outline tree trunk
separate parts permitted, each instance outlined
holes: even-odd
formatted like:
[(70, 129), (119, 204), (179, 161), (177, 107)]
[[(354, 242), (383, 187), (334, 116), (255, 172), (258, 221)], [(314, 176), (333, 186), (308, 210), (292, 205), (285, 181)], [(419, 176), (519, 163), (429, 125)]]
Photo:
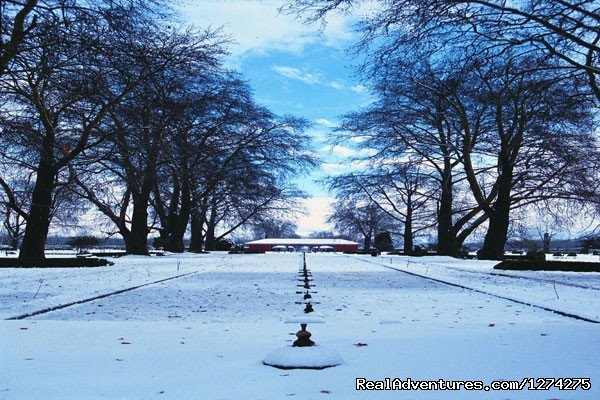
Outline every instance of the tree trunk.
[(214, 203), (211, 210), (210, 217), (207, 223), (207, 230), (205, 238), (205, 249), (208, 251), (214, 251), (216, 248), (216, 240), (215, 235), (217, 215), (216, 206)]
[(145, 193), (133, 197), (133, 210), (130, 233), (124, 238), (126, 246), (126, 250), (127, 254), (142, 255), (149, 255), (147, 242), (148, 234), (148, 204), (149, 195)]
[(372, 234), (371, 230), (370, 230), (367, 235), (364, 236), (364, 249), (367, 250), (371, 248), (372, 238)]
[(18, 236), (11, 236), (10, 241), (10, 245), (13, 250), (18, 250), (19, 240)]
[(508, 209), (504, 210), (504, 207), (500, 207), (489, 217), (489, 226), (487, 231), (482, 249), (478, 253), (478, 258), (484, 260), (502, 260), (504, 257), (504, 249), (507, 239), (509, 223), (509, 216)]
[(169, 239), (167, 229), (166, 229), (161, 226), (162, 227), (158, 229), (160, 241), (160, 247), (161, 247), (166, 250), (168, 249), (166, 248), (169, 241)]
[(412, 225), (413, 227), (412, 214), (412, 205), (410, 199), (407, 203), (407, 209), (405, 221), (404, 226), (404, 243), (403, 250), (405, 254), (410, 254), (413, 250), (413, 230)]
[(209, 223), (207, 227), (207, 230), (205, 240), (205, 250), (210, 251), (214, 251), (216, 247), (215, 232), (215, 226)]
[(179, 227), (175, 227), (175, 229), (168, 238), (165, 246), (165, 250), (175, 253), (183, 253), (185, 250), (184, 240), (185, 230), (187, 225), (187, 221), (185, 226), (181, 230)]
[(437, 255), (453, 256), (457, 256), (458, 252), (456, 234), (453, 228), (452, 212), (453, 200), (453, 186), (451, 166), (447, 160), (445, 167), (441, 183), (441, 193), (438, 214), (438, 227), (437, 232), (438, 238)]
[(510, 212), (511, 200), (510, 195), (512, 184), (512, 168), (505, 162), (502, 175), (499, 178), (499, 184), (498, 195), (491, 212), (488, 216), (489, 220), (488, 230), (485, 237), (483, 247), (478, 253), (478, 258), (485, 260), (502, 260), (504, 257), (504, 248), (507, 241), (508, 231), (510, 220)]
[(204, 236), (202, 230), (203, 223), (203, 219), (199, 213), (193, 213), (191, 220), (191, 237), (189, 249), (190, 252), (199, 253), (203, 252)]
[(29, 212), (24, 236), (20, 251), (19, 258), (32, 258), (41, 259), (45, 258), (44, 251), (49, 228), (52, 202), (52, 193), (57, 171), (49, 159), (51, 155), (43, 150), (41, 151), (47, 155), (42, 154), (41, 160), (38, 167), (36, 181), (32, 196), (31, 207)]
[(168, 251), (176, 253), (181, 253), (185, 252), (184, 237), (190, 218), (191, 204), (190, 192), (188, 183), (185, 180), (182, 185), (180, 201), (181, 205), (178, 213), (176, 213), (175, 218), (173, 218), (168, 237), (168, 241), (165, 245)]
[[(172, 174), (173, 184), (173, 189), (168, 209), (165, 216), (161, 220), (161, 224), (165, 232), (164, 234), (163, 245), (165, 250), (173, 252), (184, 252), (179, 247), (175, 240), (173, 240), (173, 233), (177, 223), (178, 215), (178, 209), (180, 201), (180, 189), (179, 180), (176, 174)], [(155, 187), (156, 196), (160, 196), (160, 192), (158, 188), (158, 182), (156, 182)]]
[(550, 236), (548, 232), (545, 232), (543, 236), (543, 251), (545, 254), (549, 254), (550, 252), (550, 245), (551, 241)]

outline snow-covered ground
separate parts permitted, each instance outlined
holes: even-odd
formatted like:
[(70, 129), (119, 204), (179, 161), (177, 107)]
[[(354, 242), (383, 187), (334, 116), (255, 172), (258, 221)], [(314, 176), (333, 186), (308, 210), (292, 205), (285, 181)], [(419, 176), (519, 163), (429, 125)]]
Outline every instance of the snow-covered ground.
[[(338, 351), (345, 363), (325, 370), (280, 370), (261, 364), (271, 351), (291, 343), (299, 326), (283, 322), (303, 310), (297, 271), (301, 266), (302, 254), (231, 255), (217, 253), (202, 255), (169, 255), (165, 257), (125, 257), (116, 259), (113, 267), (84, 269), (0, 269), (0, 356), (0, 399), (354, 399), (600, 399), (598, 361), (600, 354), (600, 324), (578, 320), (499, 297), (504, 297), (600, 321), (600, 273), (493, 271), (493, 263), (436, 257), (414, 258), (394, 256), (374, 257), (331, 254), (307, 254), (307, 262), (314, 279), (314, 309), (325, 316), (326, 323), (307, 326), (318, 345)], [(355, 391), (356, 377), (382, 381), (385, 377), (418, 380), (514, 380), (546, 377), (591, 378), (591, 391), (460, 391)], [(5, 319), (142, 285), (140, 288), (20, 320)], [(418, 275), (468, 287), (479, 292), (444, 284)]]
[(464, 260), (438, 256), (422, 257), (383, 256), (375, 259), (363, 256), (364, 261), (380, 264), (387, 267), (409, 272), (440, 280), (465, 286), (499, 296), (506, 297), (532, 304), (600, 321), (600, 273), (590, 272), (581, 273), (546, 271), (522, 271), (494, 270), (495, 261)]

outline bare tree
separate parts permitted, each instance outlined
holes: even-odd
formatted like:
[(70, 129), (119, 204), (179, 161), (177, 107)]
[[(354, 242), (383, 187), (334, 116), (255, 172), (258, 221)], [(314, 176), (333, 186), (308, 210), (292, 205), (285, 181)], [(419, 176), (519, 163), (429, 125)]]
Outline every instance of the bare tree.
[[(565, 200), (596, 201), (595, 186), (598, 156), (594, 135), (593, 105), (580, 96), (572, 80), (554, 72), (553, 66), (545, 67), (545, 63), (553, 61), (529, 56), (505, 54), (496, 58), (496, 62), (475, 63), (458, 91), (454, 92), (451, 100), (461, 127), (462, 136), (461, 151), (463, 167), (473, 196), (490, 221), (480, 257), (487, 259), (502, 259), (508, 232), (511, 210), (551, 198)], [(488, 126), (480, 122), (484, 118), (493, 123)]]
[[(148, 254), (147, 238), (151, 228), (148, 221), (151, 198), (159, 182), (159, 171), (173, 147), (170, 142), (181, 135), (179, 131), (188, 129), (180, 121), (188, 110), (189, 101), (186, 97), (190, 80), (195, 78), (200, 81), (206, 76), (219, 70), (218, 58), (222, 51), (216, 32), (205, 32), (197, 34), (172, 30), (171, 32), (147, 31), (140, 41), (148, 50), (146, 54), (140, 54), (137, 64), (140, 69), (147, 72), (146, 79), (135, 87), (130, 95), (110, 110), (106, 129), (110, 136), (91, 156), (91, 168), (73, 169), (80, 195), (93, 203), (116, 225), (118, 232), (125, 240), (127, 252), (131, 254)], [(115, 184), (122, 188), (120, 195), (115, 200), (105, 191), (114, 189), (99, 186), (94, 183), (100, 172), (116, 177)], [(139, 73), (138, 68), (123, 72), (131, 75), (132, 80)]]
[[(202, 109), (190, 114), (195, 122), (189, 125), (191, 129), (172, 142), (177, 144), (165, 168), (172, 177), (173, 186), (158, 186), (154, 196), (153, 205), (162, 222), (161, 234), (171, 250), (182, 251), (187, 222), (191, 217), (191, 251), (202, 251), (203, 246), (210, 250), (216, 241), (255, 219), (261, 214), (284, 208), (287, 201), (289, 210), (293, 209), (294, 197), (303, 195), (289, 185), (288, 178), (290, 174), (301, 171), (314, 163), (313, 157), (305, 151), (309, 139), (303, 134), (306, 124), (305, 120), (289, 117), (277, 117), (268, 110), (256, 105), (247, 85), (234, 74), (224, 73), (208, 97), (204, 96)], [(222, 230), (217, 235), (217, 225)]]
[[(13, 67), (2, 76), (2, 89), (11, 105), (3, 117), (8, 147), (22, 148), (27, 153), (37, 153), (34, 170), (36, 175), (29, 209), (26, 214), (27, 224), (19, 257), (34, 258), (43, 258), (45, 242), (53, 209), (55, 189), (64, 184), (59, 180), (61, 171), (93, 144), (103, 140), (101, 125), (109, 108), (125, 96), (130, 90), (132, 83), (114, 79), (119, 69), (125, 67), (127, 58), (115, 45), (121, 37), (107, 27), (122, 17), (115, 15), (119, 8), (111, 6), (110, 11), (93, 13), (74, 8), (60, 9), (60, 13), (40, 14), (31, 34), (30, 46), (13, 57)], [(5, 180), (2, 186), (7, 189)]]
[(281, 219), (276, 216), (264, 214), (251, 225), (255, 238), (297, 238), (301, 237), (297, 233), (298, 226), (295, 222), (285, 219)]
[(4, 73), (23, 45), (27, 40), (30, 34), (35, 29), (37, 18), (35, 14), (38, 4), (38, 0), (26, 0), (22, 1), (14, 0), (2, 0), (0, 3), (0, 76)]
[[(597, 144), (593, 135), (595, 127), (594, 113), (600, 94), (597, 81), (600, 32), (598, 5), (592, 1), (573, 2), (549, 1), (532, 2), (419, 0), (376, 1), (378, 7), (357, 25), (364, 35), (354, 50), (366, 52), (367, 58), (360, 70), (381, 99), (375, 106), (347, 118), (350, 132), (371, 138), (367, 145), (380, 150), (383, 158), (417, 152), (438, 170), (442, 191), (438, 230), (441, 246), (450, 228), (457, 225), (462, 233), (453, 232), (455, 238), (464, 237), (487, 220), (488, 227), (485, 242), (480, 254), (482, 258), (498, 259), (502, 257), (513, 210), (550, 199), (597, 203)], [(333, 11), (351, 12), (353, 6), (365, 2), (349, 0), (301, 0), (290, 2), (287, 9), (317, 21)], [(459, 215), (447, 211), (453, 203), (452, 189), (456, 182), (466, 183), (472, 196)]]
[(379, 99), (363, 110), (346, 115), (339, 130), (340, 139), (357, 141), (362, 149), (375, 152), (363, 160), (375, 165), (381, 165), (392, 170), (401, 170), (410, 165), (419, 165), (420, 174), (427, 176), (426, 181), (435, 187), (431, 195), (435, 197), (437, 211), (434, 219), (437, 226), (438, 254), (456, 256), (463, 242), (486, 218), (477, 204), (467, 198), (457, 202), (457, 193), (464, 189), (465, 174), (461, 167), (461, 153), (457, 145), (461, 140), (461, 128), (452, 112), (451, 104), (445, 94), (456, 86), (456, 77), (435, 70), (426, 55), (405, 61), (400, 53), (396, 58), (380, 65), (373, 72), (373, 88)]
[[(501, 0), (384, 0), (376, 2), (376, 9), (363, 18), (359, 25), (364, 35), (359, 47), (376, 42), (382, 45), (383, 54), (392, 52), (407, 44), (428, 41), (440, 49), (448, 42), (461, 41), (472, 44), (474, 48), (481, 50), (487, 48), (506, 48), (524, 46), (530, 50), (535, 49), (555, 59), (560, 68), (566, 68), (586, 77), (591, 93), (600, 101), (600, 8), (595, 0), (569, 1), (536, 1), (508, 2)], [(284, 10), (300, 15), (310, 21), (323, 20), (327, 14), (334, 11), (349, 12), (367, 1), (361, 0), (290, 0)]]
[[(134, 90), (133, 95), (111, 110), (109, 128), (113, 133), (103, 146), (97, 148), (90, 168), (77, 171), (77, 184), (80, 195), (94, 203), (115, 225), (125, 240), (128, 253), (147, 254), (147, 237), (151, 229), (158, 230), (165, 248), (170, 251), (184, 252), (184, 236), (191, 220), (191, 251), (211, 249), (219, 239), (268, 212), (293, 205), (300, 193), (286, 183), (290, 174), (312, 165), (314, 159), (305, 151), (307, 139), (303, 132), (306, 121), (290, 117), (278, 118), (269, 111), (256, 105), (246, 84), (236, 75), (222, 68), (219, 61), (222, 46), (210, 36), (201, 39), (188, 33), (179, 41), (195, 44), (189, 48), (170, 42), (166, 52), (171, 65)], [(102, 185), (107, 176), (112, 176), (113, 188)]]
[(336, 192), (337, 197), (346, 197), (356, 193), (361, 193), (399, 226), (403, 227), (398, 234), (403, 240), (404, 252), (412, 253), (415, 236), (437, 225), (435, 204), (438, 187), (431, 185), (430, 176), (421, 172), (418, 166), (407, 163), (388, 167), (381, 167), (366, 173), (352, 173), (333, 177), (327, 180), (329, 188)]
[(395, 224), (388, 214), (381, 210), (378, 206), (371, 202), (360, 199), (359, 195), (346, 200), (338, 200), (333, 207), (333, 211), (328, 218), (327, 222), (333, 225), (339, 233), (353, 237), (361, 237), (364, 249), (371, 249), (375, 235), (383, 231), (390, 230)]
[(176, 112), (176, 117), (172, 119), (163, 148), (151, 200), (152, 210), (160, 221), (159, 233), (166, 249), (173, 252), (184, 252), (184, 237), (194, 208), (193, 195), (204, 185), (198, 177), (206, 169), (219, 169), (218, 165), (211, 164), (209, 154), (215, 150), (222, 137), (219, 127), (230, 122), (230, 112), (234, 108), (230, 95), (236, 91), (237, 79), (230, 76), (227, 71), (218, 69), (209, 75), (196, 71), (189, 71), (183, 77), (183, 81), (176, 102), (177, 106), (171, 110)]
[(2, 176), (10, 176), (10, 179), (0, 181), (0, 184), (6, 185), (0, 193), (0, 202), (2, 202), (3, 216), (3, 225), (10, 241), (10, 246), (15, 250), (17, 250), (24, 234), (24, 230), (26, 221), (26, 215), (25, 211), (28, 207), (28, 203), (32, 190), (32, 172), (21, 168), (17, 168), (9, 163), (2, 163)]

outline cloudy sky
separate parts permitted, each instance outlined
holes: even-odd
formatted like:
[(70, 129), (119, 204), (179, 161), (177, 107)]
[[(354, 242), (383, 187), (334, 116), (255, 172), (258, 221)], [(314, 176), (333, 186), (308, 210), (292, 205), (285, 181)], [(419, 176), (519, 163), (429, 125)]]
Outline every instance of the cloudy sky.
[(332, 146), (327, 140), (330, 129), (336, 125), (340, 115), (368, 104), (369, 98), (366, 88), (359, 83), (351, 67), (359, 62), (345, 51), (356, 39), (350, 18), (338, 15), (330, 17), (326, 26), (321, 32), (320, 26), (307, 26), (290, 16), (278, 14), (278, 9), (284, 1), (277, 0), (186, 0), (181, 7), (182, 15), (191, 23), (200, 27), (222, 28), (234, 41), (230, 48), (229, 64), (244, 74), (254, 89), (257, 101), (278, 114), (291, 114), (309, 119), (314, 125), (310, 132), (314, 140), (313, 145), (324, 161), (322, 167), (311, 175), (297, 180), (298, 186), (313, 197), (305, 201), (309, 214), (298, 219), (299, 233), (306, 234), (315, 230), (329, 229), (324, 222), (333, 198), (315, 181), (325, 176), (337, 173), (344, 169), (343, 157), (353, 155), (353, 150), (347, 145)]

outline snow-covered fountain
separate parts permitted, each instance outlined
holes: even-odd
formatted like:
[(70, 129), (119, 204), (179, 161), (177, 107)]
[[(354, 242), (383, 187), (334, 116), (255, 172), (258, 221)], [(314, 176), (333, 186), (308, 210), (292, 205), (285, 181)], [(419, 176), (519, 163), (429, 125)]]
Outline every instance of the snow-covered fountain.
[(303, 299), (307, 302), (299, 302), (305, 305), (304, 314), (295, 316), (284, 320), (285, 323), (289, 323), (300, 324), (300, 329), (296, 334), (297, 340), (292, 345), (279, 348), (268, 354), (263, 361), (264, 364), (282, 369), (322, 369), (339, 365), (344, 362), (341, 357), (335, 350), (322, 347), (315, 343), (311, 338), (312, 334), (307, 329), (308, 324), (325, 324), (325, 318), (321, 315), (317, 315), (314, 310), (311, 300), (310, 289), (315, 285), (311, 285), (312, 279), (306, 263), (306, 254), (303, 252), (303, 268), (299, 271), (300, 281), (304, 283), (298, 286), (303, 288), (305, 291), (296, 292), (303, 295)]

